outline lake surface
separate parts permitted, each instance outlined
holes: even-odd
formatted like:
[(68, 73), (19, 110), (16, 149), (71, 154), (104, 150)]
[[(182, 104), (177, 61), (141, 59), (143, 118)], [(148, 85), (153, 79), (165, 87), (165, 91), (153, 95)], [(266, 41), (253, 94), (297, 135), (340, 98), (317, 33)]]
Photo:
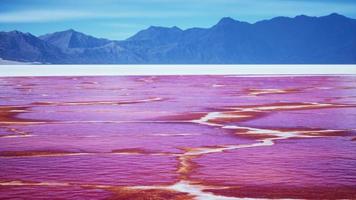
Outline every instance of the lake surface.
[(212, 199), (231, 200), (244, 198), (263, 199), (277, 198), (300, 199), (356, 199), (356, 76), (270, 76), (250, 77), (214, 75), (206, 76), (186, 76), (146, 76), (36, 77), (0, 78), (0, 199), (195, 199), (208, 200)]

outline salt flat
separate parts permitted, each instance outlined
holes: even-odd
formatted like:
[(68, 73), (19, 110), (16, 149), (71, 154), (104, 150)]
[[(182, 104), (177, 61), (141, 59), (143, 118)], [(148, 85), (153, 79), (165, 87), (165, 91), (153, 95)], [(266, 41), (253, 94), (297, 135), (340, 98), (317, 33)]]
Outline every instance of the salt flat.
[(86, 76), (129, 75), (336, 75), (343, 75), (356, 74), (356, 65), (0, 65), (0, 77), (25, 76)]

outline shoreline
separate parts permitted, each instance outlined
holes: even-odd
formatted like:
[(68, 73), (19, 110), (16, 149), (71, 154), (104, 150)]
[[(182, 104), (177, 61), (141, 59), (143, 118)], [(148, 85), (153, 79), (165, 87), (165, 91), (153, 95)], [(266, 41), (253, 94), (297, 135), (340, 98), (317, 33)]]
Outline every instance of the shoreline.
[(356, 65), (0, 65), (0, 77), (14, 77), (61, 76), (158, 76), (181, 75), (189, 76), (190, 75), (210, 75), (243, 76), (251, 77), (256, 76), (271, 76), (275, 77), (286, 76), (314, 76), (318, 75), (325, 76), (336, 76), (356, 75)]

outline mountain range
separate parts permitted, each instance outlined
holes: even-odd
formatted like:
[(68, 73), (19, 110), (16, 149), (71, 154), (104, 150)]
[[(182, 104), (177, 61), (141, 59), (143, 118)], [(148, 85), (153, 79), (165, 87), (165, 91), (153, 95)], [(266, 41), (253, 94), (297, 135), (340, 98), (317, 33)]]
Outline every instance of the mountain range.
[(119, 41), (93, 37), (76, 31), (72, 29), (48, 34), (37, 37), (29, 33), (23, 33), (18, 31), (0, 32), (0, 59), (24, 62), (34, 62), (56, 64), (356, 64), (356, 20), (334, 13), (329, 15), (320, 17), (313, 17), (302, 15), (293, 18), (285, 17), (278, 17), (253, 23), (242, 22), (228, 17), (223, 18), (215, 25), (209, 28), (192, 28), (184, 30), (177, 27), (162, 27), (152, 26), (137, 33), (128, 39)]

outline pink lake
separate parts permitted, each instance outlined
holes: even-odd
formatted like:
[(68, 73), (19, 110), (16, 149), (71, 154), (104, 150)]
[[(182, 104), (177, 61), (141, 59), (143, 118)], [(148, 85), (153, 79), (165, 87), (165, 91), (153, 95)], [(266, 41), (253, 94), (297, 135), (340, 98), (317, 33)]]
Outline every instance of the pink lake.
[(283, 76), (279, 77), (205, 76), (111, 76), (105, 77), (42, 77), (0, 78), (0, 199), (168, 199), (231, 200), (244, 198), (259, 199), (356, 199), (356, 76)]

